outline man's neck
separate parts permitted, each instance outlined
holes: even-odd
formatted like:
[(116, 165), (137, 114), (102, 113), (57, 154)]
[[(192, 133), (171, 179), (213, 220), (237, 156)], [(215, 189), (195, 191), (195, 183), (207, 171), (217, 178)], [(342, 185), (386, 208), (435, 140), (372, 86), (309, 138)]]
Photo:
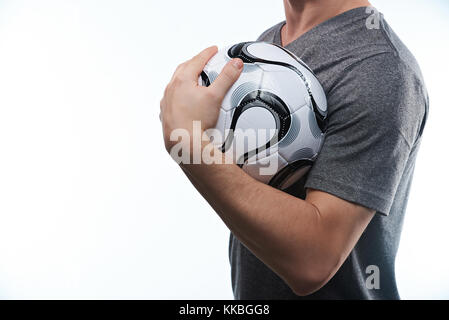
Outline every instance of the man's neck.
[(286, 19), (286, 23), (281, 31), (282, 45), (285, 46), (319, 24), (346, 11), (359, 7), (370, 6), (369, 0), (288, 0), (284, 0), (284, 4)]

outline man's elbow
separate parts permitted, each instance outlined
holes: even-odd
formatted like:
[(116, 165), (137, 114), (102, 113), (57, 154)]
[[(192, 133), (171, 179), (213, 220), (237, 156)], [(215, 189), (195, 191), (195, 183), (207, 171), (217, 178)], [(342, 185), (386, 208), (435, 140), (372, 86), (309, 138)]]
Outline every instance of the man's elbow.
[(335, 265), (327, 267), (320, 265), (319, 267), (313, 268), (309, 268), (307, 271), (298, 273), (293, 276), (291, 280), (287, 283), (291, 289), (296, 295), (301, 296), (307, 296), (312, 294), (316, 292), (324, 286), (325, 286), (335, 273)]
[(314, 279), (302, 279), (299, 281), (295, 281), (294, 283), (290, 283), (289, 285), (291, 289), (297, 296), (301, 296), (302, 297), (310, 295), (316, 292), (324, 286), (328, 281), (328, 279), (324, 277), (320, 278)]

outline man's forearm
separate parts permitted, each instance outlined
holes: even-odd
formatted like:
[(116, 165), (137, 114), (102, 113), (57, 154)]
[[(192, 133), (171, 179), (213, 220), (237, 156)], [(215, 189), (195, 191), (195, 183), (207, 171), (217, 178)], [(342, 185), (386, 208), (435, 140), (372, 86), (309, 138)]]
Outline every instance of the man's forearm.
[(209, 165), (200, 164), (198, 165), (182, 165), (183, 170), (197, 189), (215, 210), (234, 235), (248, 247), (253, 253), (287, 282), (292, 287), (308, 288), (317, 286), (317, 282), (324, 280), (329, 272), (328, 262), (322, 259), (333, 259), (332, 255), (326, 255), (329, 246), (322, 221), (319, 212), (315, 206), (303, 200), (296, 198), (257, 181), (246, 174), (238, 166), (221, 164)]

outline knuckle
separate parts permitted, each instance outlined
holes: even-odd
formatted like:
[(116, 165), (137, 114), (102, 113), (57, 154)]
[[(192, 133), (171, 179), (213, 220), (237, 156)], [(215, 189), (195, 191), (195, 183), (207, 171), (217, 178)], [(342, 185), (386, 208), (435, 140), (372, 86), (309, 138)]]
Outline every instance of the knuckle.
[(200, 56), (196, 55), (195, 56), (186, 61), (185, 63), (188, 64), (194, 63), (198, 58)]
[(177, 76), (181, 73), (182, 73), (185, 68), (185, 63), (181, 63), (181, 64), (177, 66), (174, 73), (173, 74), (172, 78), (178, 77)]
[(173, 78), (172, 82), (173, 83), (171, 84), (176, 86), (180, 84), (183, 80), (183, 78), (181, 74), (176, 74)]
[(205, 91), (204, 98), (204, 99), (208, 101), (215, 101), (219, 100), (219, 97), (215, 90), (209, 89)]
[(185, 63), (182, 63), (178, 65), (175, 72), (177, 72), (183, 69), (185, 65)]

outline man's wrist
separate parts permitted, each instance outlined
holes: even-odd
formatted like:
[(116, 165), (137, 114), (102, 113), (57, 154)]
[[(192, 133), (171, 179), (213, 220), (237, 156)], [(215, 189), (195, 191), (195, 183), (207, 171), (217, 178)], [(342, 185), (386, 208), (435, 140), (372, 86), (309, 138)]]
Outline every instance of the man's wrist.
[(200, 164), (213, 164), (232, 163), (232, 159), (227, 159), (225, 162), (225, 156), (216, 144), (212, 142), (207, 133), (203, 130), (195, 130), (191, 131), (183, 130), (175, 130), (170, 138), (173, 138), (167, 150), (170, 155), (179, 165)]

